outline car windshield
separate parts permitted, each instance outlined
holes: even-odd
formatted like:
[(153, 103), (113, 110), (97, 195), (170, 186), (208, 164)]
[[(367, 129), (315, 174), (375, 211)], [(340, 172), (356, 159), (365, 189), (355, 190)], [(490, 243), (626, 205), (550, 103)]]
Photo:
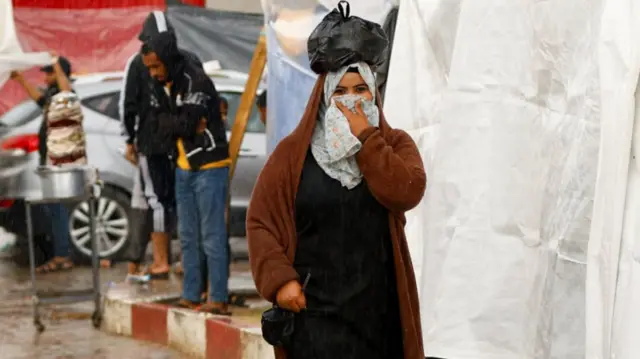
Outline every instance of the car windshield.
[(0, 117), (0, 127), (16, 127), (21, 126), (33, 120), (40, 115), (42, 111), (34, 101), (29, 100), (17, 105)]

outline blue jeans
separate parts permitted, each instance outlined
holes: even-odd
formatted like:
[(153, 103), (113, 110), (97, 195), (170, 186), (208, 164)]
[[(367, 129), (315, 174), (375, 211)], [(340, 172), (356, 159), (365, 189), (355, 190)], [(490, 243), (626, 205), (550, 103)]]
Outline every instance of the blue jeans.
[(66, 207), (61, 204), (46, 204), (41, 207), (51, 226), (51, 234), (53, 245), (53, 255), (56, 257), (70, 257), (69, 217), (69, 213)]
[(200, 302), (203, 280), (203, 261), (206, 261), (210, 286), (210, 298), (213, 302), (226, 303), (228, 299), (228, 282), (229, 262), (225, 216), (229, 168), (220, 168), (196, 171), (183, 170), (178, 168), (176, 172), (176, 195), (178, 219), (178, 233), (181, 241), (183, 270), (184, 270), (183, 298), (193, 302)]

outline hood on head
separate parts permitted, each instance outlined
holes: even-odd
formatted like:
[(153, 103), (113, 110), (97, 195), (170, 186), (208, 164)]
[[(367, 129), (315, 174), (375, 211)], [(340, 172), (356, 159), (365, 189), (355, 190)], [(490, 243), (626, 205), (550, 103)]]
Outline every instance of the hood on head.
[(170, 69), (176, 65), (181, 59), (181, 54), (178, 47), (176, 37), (173, 32), (165, 32), (157, 35), (149, 40), (147, 43), (153, 52), (155, 52), (162, 63)]
[(161, 11), (152, 11), (147, 17), (143, 24), (142, 30), (138, 38), (150, 47), (152, 51), (156, 53), (161, 62), (166, 66), (169, 72), (169, 79), (175, 78), (175, 73), (179, 70), (176, 65), (178, 65), (182, 57), (178, 48), (177, 39), (173, 28), (166, 17), (165, 13)]
[(172, 26), (168, 20), (164, 12), (160, 11), (152, 11), (147, 17), (142, 25), (142, 29), (139, 35), (139, 40), (143, 42), (147, 42), (156, 36), (161, 33), (168, 32), (175, 32)]

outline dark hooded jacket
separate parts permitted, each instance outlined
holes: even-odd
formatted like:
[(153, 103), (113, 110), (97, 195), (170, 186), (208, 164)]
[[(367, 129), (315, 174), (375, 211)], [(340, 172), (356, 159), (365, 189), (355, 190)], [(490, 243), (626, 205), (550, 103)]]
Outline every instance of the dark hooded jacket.
[[(162, 91), (161, 85), (152, 79), (142, 60), (139, 51), (130, 58), (125, 69), (125, 77), (119, 105), (120, 114), (128, 144), (136, 144), (139, 152), (148, 156), (156, 154), (169, 154), (173, 148), (158, 140), (154, 135), (158, 130), (157, 119), (149, 115), (150, 91), (155, 87)], [(173, 28), (162, 11), (152, 11), (144, 22), (139, 37), (140, 41), (147, 42), (159, 33), (168, 31), (173, 33)], [(185, 50), (180, 50), (184, 57), (191, 61), (197, 66), (202, 66), (201, 62), (195, 54)]]
[[(151, 97), (149, 105), (154, 116), (159, 119), (159, 130), (156, 137), (163, 141), (175, 145), (177, 139), (182, 139), (187, 159), (192, 170), (199, 170), (203, 165), (228, 159), (229, 154), (225, 128), (220, 112), (220, 99), (213, 82), (205, 73), (202, 65), (197, 65), (191, 61), (178, 49), (176, 35), (172, 32), (162, 32), (147, 42), (168, 70), (168, 80), (171, 84), (169, 96), (162, 88), (154, 87), (154, 92)], [(206, 126), (203, 132), (199, 132), (198, 128), (202, 120), (206, 120)]]

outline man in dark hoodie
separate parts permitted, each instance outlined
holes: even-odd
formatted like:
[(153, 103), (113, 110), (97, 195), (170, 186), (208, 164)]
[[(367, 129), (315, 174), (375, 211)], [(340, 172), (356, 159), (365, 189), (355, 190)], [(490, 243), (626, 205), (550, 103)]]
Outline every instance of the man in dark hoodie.
[(169, 31), (160, 33), (143, 45), (141, 50), (143, 62), (153, 79), (163, 85), (163, 89), (152, 94), (149, 105), (158, 118), (160, 127), (157, 136), (161, 141), (174, 144), (177, 151), (176, 162), (176, 191), (178, 218), (178, 231), (182, 246), (184, 278), (181, 306), (195, 308), (201, 303), (203, 264), (200, 259), (204, 256), (210, 285), (209, 302), (201, 307), (206, 312), (227, 315), (229, 261), (225, 217), (230, 159), (225, 127), (220, 111), (220, 99), (213, 83), (202, 68), (185, 57), (178, 49), (175, 34)]
[[(130, 275), (141, 274), (141, 268), (149, 238), (152, 238), (154, 259), (149, 272), (152, 279), (168, 279), (170, 238), (174, 215), (175, 197), (174, 164), (170, 157), (174, 151), (175, 146), (161, 140), (156, 136), (159, 126), (157, 119), (150, 107), (150, 92), (163, 91), (161, 85), (153, 80), (144, 64), (140, 53), (136, 53), (129, 60), (125, 70), (126, 75), (120, 103), (120, 114), (127, 137), (126, 158), (137, 166), (134, 188), (132, 195), (133, 222), (132, 235), (127, 254)], [(173, 28), (162, 11), (152, 11), (143, 24), (139, 39), (143, 43), (164, 32), (173, 32)], [(178, 50), (196, 66), (203, 66), (197, 56), (184, 50)]]

